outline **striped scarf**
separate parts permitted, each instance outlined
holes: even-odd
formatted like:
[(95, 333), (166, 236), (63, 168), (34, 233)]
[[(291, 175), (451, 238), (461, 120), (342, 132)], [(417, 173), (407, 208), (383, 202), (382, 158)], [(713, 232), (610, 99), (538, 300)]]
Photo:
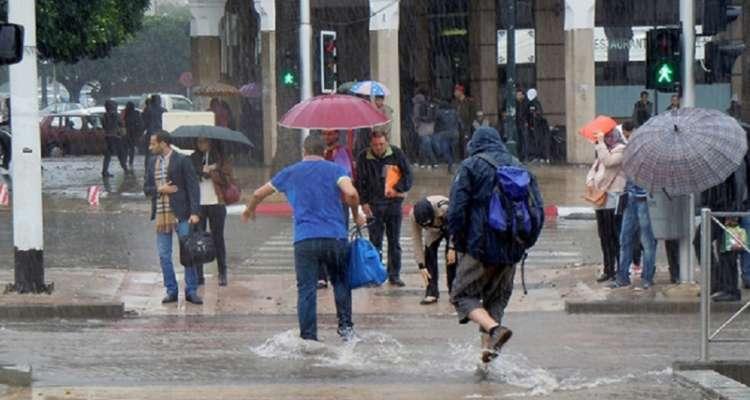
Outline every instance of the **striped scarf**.
[[(156, 208), (156, 229), (158, 233), (172, 233), (175, 229), (177, 225), (177, 220), (170, 206), (170, 195), (158, 193)], [(158, 156), (156, 160), (154, 175), (157, 188), (167, 184), (167, 173), (171, 156)]]

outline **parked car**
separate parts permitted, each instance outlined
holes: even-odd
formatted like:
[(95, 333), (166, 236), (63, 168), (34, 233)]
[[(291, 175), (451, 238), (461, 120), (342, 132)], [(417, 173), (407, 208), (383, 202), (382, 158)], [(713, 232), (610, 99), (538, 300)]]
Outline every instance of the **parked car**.
[(82, 110), (84, 107), (79, 103), (60, 102), (58, 103), (54, 103), (49, 105), (41, 110), (40, 111), (41, 116), (66, 112)]
[(136, 95), (134, 96), (120, 96), (111, 98), (118, 106), (118, 110), (121, 108), (125, 108), (128, 102), (132, 102), (138, 107), (141, 103), (143, 99), (143, 95)]
[[(194, 111), (194, 106), (191, 100), (184, 96), (175, 94), (153, 93), (160, 95), (163, 107), (168, 111)], [(142, 110), (145, 106), (145, 102), (146, 98), (149, 98), (152, 94), (142, 96), (139, 106)]]
[(61, 114), (55, 114), (45, 117), (40, 124), (42, 155), (46, 157), (52, 156), (57, 157), (65, 155), (90, 155), (103, 154), (106, 145), (101, 115), (91, 114), (83, 112), (70, 112)]

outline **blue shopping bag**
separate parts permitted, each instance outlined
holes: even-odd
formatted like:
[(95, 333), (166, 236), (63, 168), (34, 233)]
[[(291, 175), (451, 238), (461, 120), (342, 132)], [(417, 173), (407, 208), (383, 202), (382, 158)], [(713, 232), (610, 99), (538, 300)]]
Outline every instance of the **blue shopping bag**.
[(384, 283), (387, 278), (387, 272), (381, 261), (379, 253), (377, 249), (369, 240), (362, 237), (361, 232), (358, 231), (355, 235), (353, 240), (350, 244), (348, 265), (349, 269), (349, 279), (351, 289), (370, 286), (378, 286)]

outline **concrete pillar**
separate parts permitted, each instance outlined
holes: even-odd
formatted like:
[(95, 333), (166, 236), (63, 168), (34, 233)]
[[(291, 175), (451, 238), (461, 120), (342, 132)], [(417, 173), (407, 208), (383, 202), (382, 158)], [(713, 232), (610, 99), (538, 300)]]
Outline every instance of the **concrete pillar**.
[(399, 26), (399, 1), (385, 0), (370, 0), (370, 11), (381, 11), (370, 18), (370, 53), (371, 79), (381, 82), (390, 89), (391, 95), (386, 98), (386, 102), (393, 110), (393, 116), (391, 127), (390, 143), (402, 147), (400, 131), (401, 127), (400, 76), (400, 64), (398, 44)]
[(470, 72), (471, 80), (470, 85), (472, 97), (476, 100), (492, 124), (496, 124), (498, 117), (497, 30), (496, 13), (496, 0), (471, 0), (470, 5), (469, 39), (470, 53)]
[(263, 84), (262, 100), (263, 124), (263, 159), (265, 165), (270, 166), (276, 153), (278, 128), (276, 61), (276, 15), (275, 0), (254, 0), (255, 9), (260, 18), (261, 38), (261, 80)]
[(544, 114), (550, 126), (562, 126), (566, 124), (565, 103), (558, 100), (565, 98), (565, 63), (559, 62), (565, 58), (564, 11), (564, 0), (534, 0), (535, 20), (536, 88), (544, 109)]
[(191, 61), (193, 78), (195, 85), (203, 85), (219, 81), (221, 76), (221, 41), (219, 35), (219, 27), (221, 19), (224, 15), (226, 0), (188, 0), (192, 17), (190, 29), (191, 37)]
[(583, 125), (595, 117), (595, 76), (594, 53), (594, 34), (593, 36), (595, 0), (565, 0), (565, 86), (567, 157), (568, 163), (581, 164), (586, 164), (593, 161), (593, 152), (591, 144), (581, 137), (577, 132)]

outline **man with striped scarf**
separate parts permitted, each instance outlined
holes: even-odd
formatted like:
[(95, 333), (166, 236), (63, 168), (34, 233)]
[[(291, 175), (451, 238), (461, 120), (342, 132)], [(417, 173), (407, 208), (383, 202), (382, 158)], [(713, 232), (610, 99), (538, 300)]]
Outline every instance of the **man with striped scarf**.
[[(169, 134), (163, 130), (150, 135), (149, 150), (153, 156), (147, 164), (144, 187), (144, 193), (152, 199), (152, 210), (151, 219), (156, 221), (157, 247), (167, 295), (162, 300), (163, 304), (177, 302), (179, 290), (175, 275), (172, 259), (173, 232), (176, 232), (180, 239), (190, 234), (191, 226), (199, 222), (200, 203), (199, 199), (200, 193), (198, 179), (191, 161), (185, 156), (171, 150)], [(197, 266), (185, 266), (185, 299), (192, 304), (204, 304), (197, 292), (198, 286)]]

